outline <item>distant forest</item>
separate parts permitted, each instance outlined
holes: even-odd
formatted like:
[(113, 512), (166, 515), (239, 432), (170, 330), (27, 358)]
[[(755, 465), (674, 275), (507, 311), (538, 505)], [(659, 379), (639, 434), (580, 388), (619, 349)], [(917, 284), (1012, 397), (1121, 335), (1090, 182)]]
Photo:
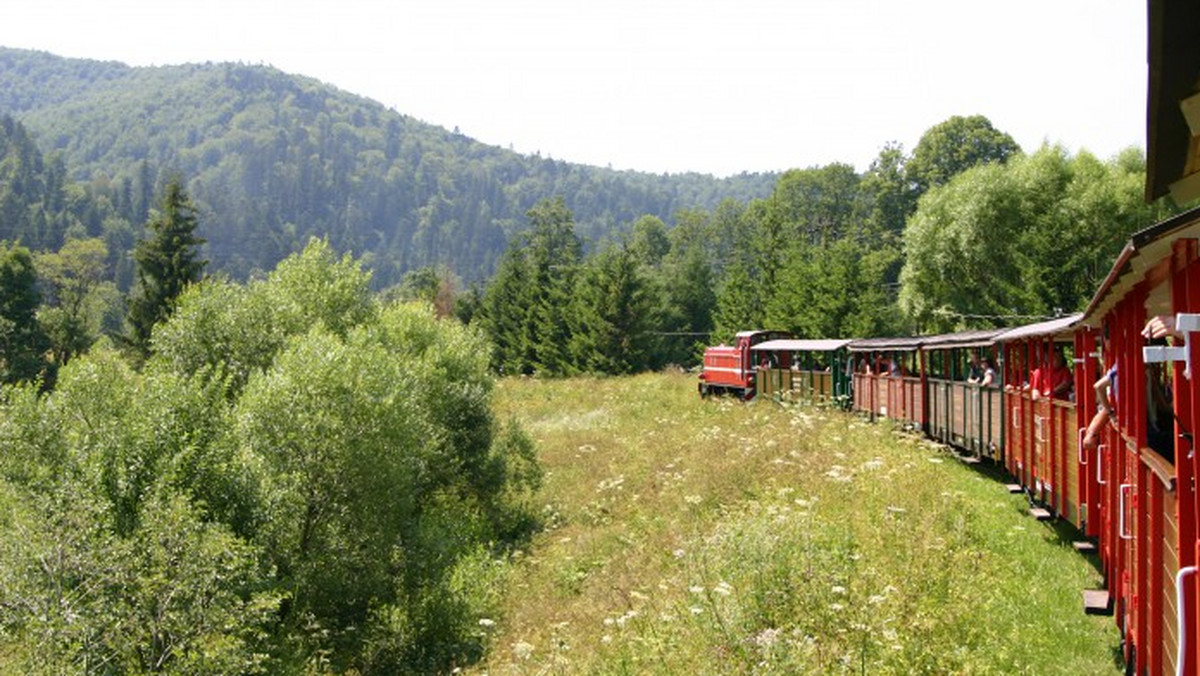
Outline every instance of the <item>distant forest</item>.
[[(125, 225), (137, 228), (146, 220), (156, 194), (172, 175), (180, 175), (200, 212), (200, 231), (211, 268), (239, 279), (271, 270), (283, 258), (302, 249), (311, 236), (327, 237), (334, 248), (358, 256), (374, 273), (373, 284), (379, 289), (399, 282), (405, 272), (435, 266), (448, 268), (466, 284), (489, 278), (510, 237), (525, 226), (525, 212), (545, 197), (562, 196), (585, 240), (598, 240), (649, 213), (671, 224), (680, 208), (711, 209), (727, 198), (742, 202), (768, 195), (778, 175), (747, 174), (721, 179), (702, 174), (658, 175), (585, 166), (545, 157), (517, 154), (417, 120), (315, 80), (264, 67), (229, 63), (137, 68), (116, 63), (62, 58), (40, 52), (0, 48), (0, 114), (19, 121), (47, 160), (50, 189), (74, 182), (95, 204), (83, 205), (84, 194), (71, 195), (86, 235), (128, 241)], [(60, 247), (70, 224), (61, 220), (21, 228), (13, 219), (0, 223), (0, 239), (18, 239), (31, 250)]]

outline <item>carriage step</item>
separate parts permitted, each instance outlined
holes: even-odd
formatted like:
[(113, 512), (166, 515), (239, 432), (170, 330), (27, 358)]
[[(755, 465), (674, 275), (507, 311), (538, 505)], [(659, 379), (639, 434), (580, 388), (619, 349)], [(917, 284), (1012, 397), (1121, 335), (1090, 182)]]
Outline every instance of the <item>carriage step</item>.
[(1021, 485), (1017, 484), (1009, 483), (1011, 484), (1006, 484), (1006, 488), (1009, 493), (1014, 493), (1014, 494), (1023, 492), (1023, 489)]
[(981, 458), (979, 456), (971, 455), (960, 455), (959, 458), (962, 462), (969, 465), (973, 465), (981, 463)]
[(1096, 550), (1096, 546), (1094, 543), (1087, 541), (1076, 541), (1072, 543), (1073, 548), (1079, 553), (1084, 554), (1094, 553)]
[(1110, 616), (1114, 613), (1110, 600), (1110, 596), (1108, 590), (1083, 590), (1083, 596), (1084, 608), (1085, 614)]
[(1034, 507), (1029, 510), (1030, 515), (1039, 521), (1044, 521), (1052, 518), (1052, 513), (1043, 508), (1038, 507)]

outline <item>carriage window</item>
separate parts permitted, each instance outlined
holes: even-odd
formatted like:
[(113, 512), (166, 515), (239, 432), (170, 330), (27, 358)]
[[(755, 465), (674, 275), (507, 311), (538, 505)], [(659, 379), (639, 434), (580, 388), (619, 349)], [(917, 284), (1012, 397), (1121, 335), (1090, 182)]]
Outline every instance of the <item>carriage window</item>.
[(1162, 363), (1150, 363), (1145, 365), (1146, 373), (1146, 413), (1147, 445), (1166, 460), (1173, 463), (1174, 459), (1175, 418), (1172, 399), (1173, 369), (1164, 367)]

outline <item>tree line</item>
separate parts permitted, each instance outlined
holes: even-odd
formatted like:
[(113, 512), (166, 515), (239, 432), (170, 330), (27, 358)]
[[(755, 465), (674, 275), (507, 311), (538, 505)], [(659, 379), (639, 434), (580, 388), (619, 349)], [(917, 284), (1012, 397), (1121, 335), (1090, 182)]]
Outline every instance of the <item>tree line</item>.
[(843, 163), (785, 172), (768, 197), (743, 203), (727, 199), (711, 211), (695, 209), (677, 212), (673, 228), (651, 215), (635, 221), (627, 232), (585, 249), (563, 200), (547, 200), (528, 212), (528, 228), (512, 240), (490, 284), (460, 301), (460, 317), (478, 322), (492, 339), (494, 367), (507, 374), (622, 373), (695, 363), (704, 345), (730, 341), (736, 331), (755, 328), (784, 329), (806, 338), (846, 338), (925, 333), (1016, 325), (1083, 309), (1130, 234), (1177, 211), (1173, 203), (1143, 203), (1144, 159), (1136, 148), (1104, 162), (1084, 151), (1073, 156), (1059, 146), (1045, 145), (1029, 155), (982, 116), (955, 117), (928, 129), (910, 155), (897, 145), (886, 146), (864, 174)]
[[(730, 340), (736, 331), (756, 327), (784, 329), (806, 337), (864, 337), (1010, 325), (1082, 309), (1129, 234), (1174, 212), (1175, 204), (1142, 202), (1143, 158), (1134, 148), (1106, 161), (1047, 145), (1028, 155), (984, 117), (954, 117), (929, 129), (911, 153), (889, 144), (863, 174), (842, 163), (783, 173), (767, 197), (745, 201), (726, 199), (710, 210), (691, 208), (675, 211), (672, 224), (647, 213), (595, 240), (584, 237), (564, 197), (544, 198), (526, 211), (524, 228), (514, 230), (489, 281), (469, 284), (447, 264), (410, 269), (381, 293), (387, 299), (421, 299), (482, 329), (493, 344), (493, 368), (508, 374), (622, 373), (695, 363), (703, 345)], [(103, 335), (120, 342), (135, 328), (144, 347), (156, 315), (126, 323), (127, 305), (148, 287), (141, 278), (138, 241), (149, 241), (101, 200), (68, 180), (60, 158), (43, 159), (21, 124), (7, 118), (0, 127), (1, 166), (0, 229), (30, 235), (5, 250), (5, 307), (0, 314), (0, 344), (7, 381), (30, 377), (32, 370), (61, 365)], [(153, 195), (138, 198), (151, 225), (164, 208)], [(186, 206), (196, 232), (205, 231), (190, 197)], [(104, 237), (90, 237), (89, 220), (105, 222)], [(46, 223), (60, 223), (61, 236), (40, 239), (30, 234), (55, 232)]]

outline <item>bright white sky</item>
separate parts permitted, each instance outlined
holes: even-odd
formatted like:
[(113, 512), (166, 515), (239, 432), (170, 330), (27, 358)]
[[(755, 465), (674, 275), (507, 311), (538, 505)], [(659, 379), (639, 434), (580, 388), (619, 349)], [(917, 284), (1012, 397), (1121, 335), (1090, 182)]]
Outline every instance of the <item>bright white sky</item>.
[(587, 0), (0, 0), (0, 46), (39, 49), (59, 55), (146, 65), (232, 61), (270, 65), (320, 80), (481, 141), (567, 161), (655, 172), (697, 171), (719, 175), (849, 162), (864, 171), (886, 142), (899, 142), (910, 152), (925, 130), (953, 115), (983, 114), (1030, 152), (1048, 140), (1107, 159), (1129, 145), (1144, 147), (1146, 83), (1146, 3), (1120, 0)]

